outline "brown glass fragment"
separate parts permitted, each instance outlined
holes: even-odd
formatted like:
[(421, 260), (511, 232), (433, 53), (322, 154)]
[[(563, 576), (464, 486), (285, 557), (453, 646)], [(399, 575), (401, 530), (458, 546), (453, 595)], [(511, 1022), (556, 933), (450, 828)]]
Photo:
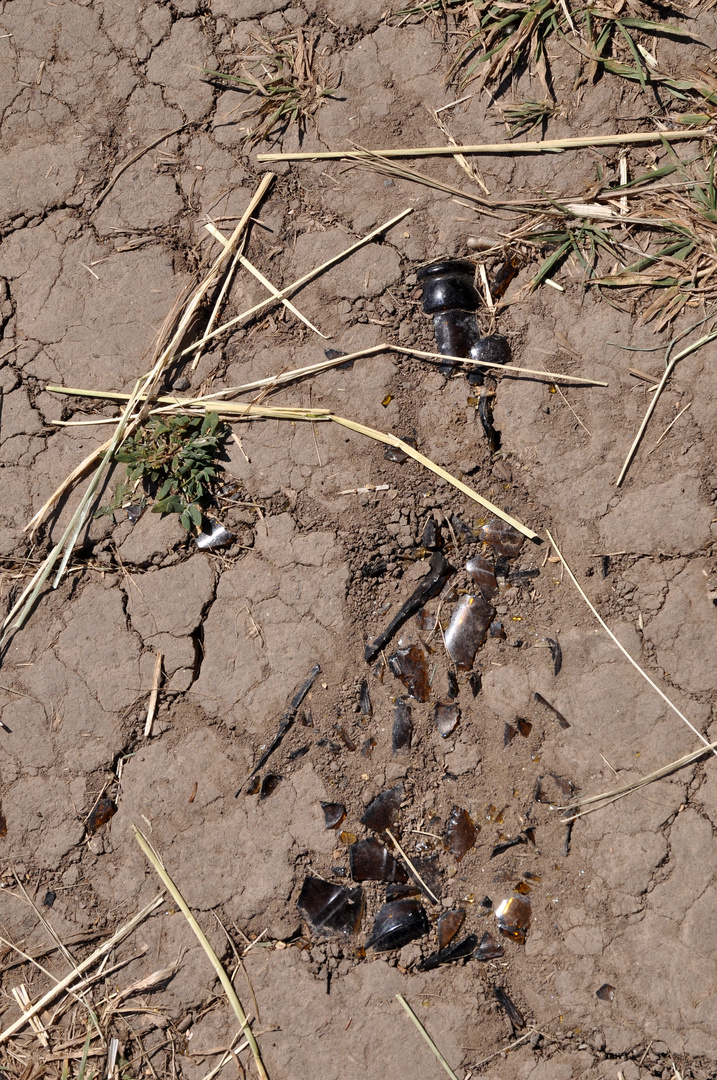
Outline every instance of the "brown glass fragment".
[(392, 754), (397, 754), (409, 751), (413, 732), (412, 713), (411, 706), (404, 700), (400, 698), (396, 700), (394, 711), (394, 721), (392, 735)]
[(402, 899), (384, 904), (377, 913), (371, 935), (366, 945), (367, 949), (372, 948), (378, 952), (402, 947), (412, 941), (428, 933), (429, 925), (425, 909), (417, 899)]
[(555, 774), (547, 774), (539, 777), (536, 783), (534, 797), (537, 802), (552, 805), (560, 805), (571, 798), (574, 789), (571, 783)]
[(513, 847), (519, 845), (523, 845), (527, 843), (527, 839), (525, 833), (520, 833), (512, 838), (500, 842), (494, 846), (491, 852), (490, 858), (493, 858), (503, 853)]
[(469, 685), (474, 699), (481, 690), (482, 678), (479, 672), (472, 672), (468, 679)]
[(348, 846), (354, 843), (357, 839), (356, 835), (348, 831), (343, 831), (339, 834), (339, 838), (344, 845)]
[(528, 737), (532, 729), (532, 723), (525, 719), (520, 717), (516, 718), (516, 724), (519, 732), (524, 738)]
[(514, 1030), (525, 1027), (525, 1021), (523, 1016), (520, 1011), (505, 991), (500, 986), (494, 986), (493, 990), (494, 996), (499, 1004), (505, 1011)]
[(408, 882), (408, 876), (403, 866), (399, 864), (387, 848), (374, 839), (370, 838), (352, 844), (349, 850), (351, 877), (356, 881), (363, 881), (367, 880), (397, 883), (404, 883)]
[(261, 776), (257, 773), (248, 783), (246, 789), (246, 795), (254, 795), (258, 794), (261, 786)]
[(535, 691), (534, 695), (534, 699), (549, 709), (555, 715), (562, 729), (566, 729), (570, 728), (570, 724), (564, 716), (549, 702), (539, 693)]
[(455, 942), (425, 958), (418, 966), (419, 971), (431, 970), (443, 964), (470, 957), (477, 945), (477, 937), (473, 934), (469, 934), (459, 942)]
[(368, 737), (365, 741), (362, 746), (361, 751), (362, 755), (366, 757), (370, 757), (373, 753), (374, 750), (377, 744), (377, 740), (373, 737)]
[(363, 716), (370, 716), (373, 714), (373, 710), (369, 692), (368, 683), (366, 679), (363, 679), (360, 687), (359, 700), (359, 707)]
[(612, 985), (605, 983), (596, 992), (596, 996), (601, 1000), (613, 1002), (615, 995), (615, 989)]
[[(403, 463), (409, 459), (409, 455), (399, 447), (391, 446), (387, 446), (384, 455), (385, 459), (395, 463)], [(415, 438), (410, 436), (403, 436), (402, 441), (416, 450), (417, 444)]]
[(528, 895), (531, 891), (531, 887), (524, 881), (523, 881), (516, 884), (514, 888), (515, 892), (521, 895)]
[(392, 672), (405, 686), (410, 696), (421, 702), (427, 701), (430, 693), (429, 672), (426, 654), (420, 646), (415, 644), (405, 648), (400, 648), (388, 658), (388, 663)]
[(98, 800), (89, 816), (87, 823), (87, 833), (93, 834), (111, 819), (117, 811), (117, 806), (114, 801), (106, 797), (103, 797)]
[(442, 738), (446, 738), (454, 732), (459, 722), (461, 714), (460, 708), (455, 703), (437, 703), (434, 709), (433, 718), (437, 729)]
[(455, 858), (459, 862), (474, 845), (478, 835), (479, 829), (466, 810), (457, 806), (453, 806), (446, 825), (444, 837), (444, 846)]
[(426, 602), (440, 593), (448, 580), (455, 572), (455, 568), (448, 564), (440, 551), (436, 551), (431, 555), (429, 572), (419, 581), (417, 586), (383, 632), (370, 644), (365, 647), (364, 656), (367, 663), (372, 662), (379, 653), (388, 643), (403, 624), (423, 607)]
[(546, 636), (546, 641), (549, 646), (552, 660), (554, 665), (554, 675), (557, 676), (561, 670), (562, 664), (562, 650), (557, 640), (547, 637)]
[(359, 929), (364, 910), (364, 896), (361, 887), (351, 889), (316, 878), (307, 875), (304, 881), (297, 905), (301, 913), (314, 930), (322, 934), (341, 934), (347, 937), (356, 934)]
[(483, 961), (500, 958), (504, 955), (504, 947), (487, 931), (483, 936), (473, 955), (476, 960)]
[(465, 909), (456, 909), (447, 912), (440, 916), (437, 923), (437, 930), (439, 951), (442, 951), (453, 939), (461, 928), (465, 920), (466, 914)]
[(321, 801), (320, 805), (324, 813), (325, 827), (327, 830), (336, 829), (342, 823), (346, 816), (346, 809), (344, 804)]
[(508, 746), (516, 736), (518, 733), (517, 728), (506, 722), (504, 728), (504, 739), (503, 743), (504, 747)]
[(429, 518), (424, 527), (419, 546), (426, 549), (437, 549), (443, 546), (442, 536), (438, 526), (433, 518)]
[(531, 904), (528, 898), (514, 895), (502, 901), (495, 910), (499, 930), (506, 936), (519, 943), (524, 943), (531, 920)]
[(497, 619), (491, 622), (489, 629), (490, 636), (502, 640), (507, 640), (507, 635), (502, 622)]
[(497, 518), (493, 518), (479, 530), (479, 539), (485, 543), (493, 552), (497, 556), (504, 556), (508, 558), (512, 558), (518, 555), (523, 544), (523, 536), (510, 525)]
[(400, 783), (382, 792), (370, 803), (360, 820), (361, 824), (375, 832), (382, 832), (394, 825), (404, 793), (404, 785)]
[(444, 637), (446, 649), (450, 657), (460, 670), (470, 670), (478, 650), (486, 641), (491, 623), (495, 614), (494, 608), (480, 595), (474, 596), (462, 596), (454, 609)]
[(448, 697), (451, 699), (456, 699), (459, 695), (459, 687), (457, 677), (453, 671), (449, 669), (446, 674), (447, 675), (448, 691)]
[(268, 773), (262, 781), (259, 794), (259, 799), (262, 800), (269, 797), (271, 795), (276, 791), (282, 779), (280, 775), (273, 773)]
[(3, 838), (7, 836), (7, 823), (6, 818), (1, 808), (0, 809), (0, 838)]
[(468, 560), (466, 564), (466, 570), (486, 601), (490, 601), (498, 592), (494, 565), (490, 560), (477, 556)]
[(387, 884), (386, 891), (386, 902), (420, 895), (421, 889), (415, 884), (411, 882), (404, 884)]

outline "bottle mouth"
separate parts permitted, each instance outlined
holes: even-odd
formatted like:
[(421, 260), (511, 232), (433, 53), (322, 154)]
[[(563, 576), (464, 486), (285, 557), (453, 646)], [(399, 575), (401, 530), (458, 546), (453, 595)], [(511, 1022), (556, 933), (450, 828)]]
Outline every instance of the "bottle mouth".
[(419, 280), (440, 275), (448, 274), (470, 275), (472, 281), (475, 274), (475, 265), (471, 262), (467, 260), (455, 259), (438, 260), (421, 268), (417, 272), (417, 277)]
[(475, 266), (467, 260), (438, 260), (422, 268), (416, 274), (423, 291), (422, 308), (426, 315), (451, 310), (477, 311), (481, 303), (481, 297), (474, 284)]

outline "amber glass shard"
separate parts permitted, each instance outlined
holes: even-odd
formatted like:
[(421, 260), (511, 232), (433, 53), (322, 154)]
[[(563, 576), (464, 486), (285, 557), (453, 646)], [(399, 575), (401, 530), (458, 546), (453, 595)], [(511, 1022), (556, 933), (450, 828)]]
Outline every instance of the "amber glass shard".
[(493, 518), (479, 530), (479, 537), (493, 552), (497, 556), (512, 558), (518, 555), (523, 543), (523, 536), (511, 526), (499, 519)]
[(320, 934), (341, 934), (348, 937), (357, 933), (359, 929), (364, 910), (364, 896), (361, 887), (351, 889), (316, 878), (307, 875), (304, 881), (297, 905), (300, 911), (311, 927)]
[(108, 822), (117, 811), (117, 806), (114, 801), (105, 797), (101, 797), (98, 801), (92, 811), (87, 822), (87, 832), (93, 834), (102, 826)]
[(267, 798), (277, 790), (282, 778), (280, 775), (273, 773), (268, 773), (262, 781), (259, 796), (260, 801)]
[(410, 882), (405, 884), (387, 884), (386, 891), (386, 901), (392, 901), (420, 895), (421, 891), (419, 887)]
[(430, 693), (429, 672), (427, 656), (421, 646), (415, 644), (405, 648), (400, 648), (388, 658), (388, 663), (392, 672), (405, 686), (410, 696), (421, 702), (427, 701)]
[(446, 738), (453, 733), (458, 725), (461, 714), (460, 708), (455, 703), (437, 703), (434, 709), (433, 718), (437, 729), (442, 738)]
[(395, 883), (404, 883), (408, 882), (408, 876), (403, 866), (399, 864), (387, 848), (376, 840), (371, 838), (352, 844), (349, 850), (351, 876), (357, 882), (368, 880)]
[(615, 996), (615, 989), (612, 985), (605, 983), (596, 991), (596, 995), (599, 999), (607, 1001), (613, 1001)]
[(392, 827), (397, 817), (399, 808), (404, 795), (404, 785), (400, 783), (382, 792), (370, 803), (360, 820), (361, 824), (375, 832), (382, 832)]
[(361, 713), (365, 716), (371, 716), (373, 713), (372, 701), (371, 703), (367, 679), (364, 679), (361, 684), (359, 696), (359, 705)]
[(465, 920), (466, 914), (465, 909), (456, 909), (447, 912), (440, 916), (437, 923), (437, 930), (439, 951), (442, 951), (453, 939), (461, 928)]
[(519, 943), (524, 943), (531, 920), (531, 903), (527, 897), (517, 896), (511, 896), (501, 902), (495, 910), (495, 913), (500, 931), (506, 936)]
[(479, 829), (465, 809), (454, 805), (447, 822), (444, 838), (444, 846), (455, 858), (459, 862), (474, 845), (478, 835)]
[(453, 611), (449, 625), (445, 633), (445, 646), (450, 657), (460, 670), (470, 670), (478, 650), (486, 641), (491, 623), (495, 614), (493, 607), (481, 595), (475, 596), (462, 596)]
[(477, 945), (477, 937), (473, 934), (469, 934), (459, 942), (455, 942), (424, 959), (419, 965), (418, 971), (427, 971), (446, 963), (468, 958), (472, 955)]
[(325, 827), (328, 830), (337, 828), (342, 823), (346, 816), (346, 807), (342, 804), (322, 801), (320, 805), (324, 813)]
[(372, 736), (365, 740), (360, 751), (364, 757), (371, 757), (378, 741)]
[(468, 560), (466, 564), (466, 570), (486, 601), (490, 601), (498, 592), (494, 565), (490, 560), (480, 557), (475, 557)]
[(489, 932), (485, 932), (482, 938), (474, 953), (474, 959), (481, 961), (486, 961), (499, 958), (504, 955), (504, 948)]
[(494, 986), (493, 991), (498, 1004), (504, 1009), (514, 1029), (525, 1027), (525, 1021), (523, 1016), (520, 1011), (505, 991), (500, 986)]
[(348, 831), (342, 831), (339, 835), (339, 839), (344, 845), (349, 846), (354, 843), (357, 839), (356, 835)]
[(504, 747), (509, 745), (518, 733), (517, 729), (511, 725), (506, 722), (504, 726), (504, 738), (503, 743)]
[(516, 720), (516, 724), (519, 732), (524, 738), (528, 737), (532, 729), (532, 723), (524, 718), (518, 717)]
[(403, 899), (386, 903), (379, 910), (375, 919), (371, 935), (365, 948), (372, 948), (378, 952), (402, 947), (412, 941), (428, 933), (429, 925), (425, 909), (417, 899)]
[(394, 721), (392, 735), (392, 753), (396, 754), (409, 751), (413, 734), (412, 711), (411, 706), (404, 699), (396, 699), (394, 710)]

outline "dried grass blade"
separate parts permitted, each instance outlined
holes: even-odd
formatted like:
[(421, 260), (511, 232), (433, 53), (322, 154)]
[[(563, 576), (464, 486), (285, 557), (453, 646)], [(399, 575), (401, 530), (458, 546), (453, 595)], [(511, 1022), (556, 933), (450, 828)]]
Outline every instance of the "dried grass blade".
[(422, 1036), (441, 1065), (452, 1080), (458, 1080), (458, 1078), (422, 1024), (406, 1000), (400, 993), (395, 996)]
[(666, 141), (693, 140), (700, 135), (694, 131), (673, 130), (662, 131), (592, 136), (526, 142), (424, 147), (392, 148), (376, 150), (352, 151), (327, 151), (257, 154), (257, 162), (346, 159), (374, 156), (389, 158), (437, 156), (454, 156), (458, 154), (505, 154), (551, 152), (600, 146), (637, 145)]
[(163, 655), (161, 652), (157, 654), (154, 671), (152, 688), (150, 694), (144, 731), (144, 737), (147, 738), (151, 737), (153, 724), (156, 712), (162, 672)]
[(639, 664), (635, 661), (601, 617), (578, 582), (572, 570), (563, 556), (549, 530), (546, 530), (546, 534), (564, 568), (572, 582), (592, 613), (614, 643), (634, 668), (656, 692), (662, 699), (702, 742), (707, 748), (712, 749), (712, 745), (694, 726), (687, 718), (647, 674)]
[(69, 488), (73, 486), (105, 451), (110, 447), (110, 439), (89, 454), (64, 480), (23, 529), (24, 532), (30, 531), (31, 538), (39, 525), (49, 511)]
[(268, 1075), (264, 1066), (259, 1048), (237, 995), (229, 978), (207, 938), (176, 885), (162, 864), (158, 856), (141, 831), (133, 824), (132, 829), (138, 843), (146, 857), (181, 910), (189, 925), (206, 954), (220, 981), (250, 1045), (261, 1080), (268, 1080)]
[(435, 353), (397, 345), (387, 344), (384, 348), (408, 355), (439, 360), (444, 363), (449, 363), (453, 362), (498, 370), (510, 374), (522, 374), (549, 379), (552, 382), (565, 382), (583, 385), (608, 387), (609, 383), (595, 379), (591, 379), (546, 371), (529, 369), (513, 365), (501, 364)]
[(678, 362), (707, 343), (717, 338), (717, 329), (692, 343), (673, 357), (667, 365), (651, 401), (635, 438), (631, 446), (622, 469), (616, 482), (616, 486), (620, 486), (630, 465), (664, 387), (671, 373)]
[[(163, 902), (164, 894), (160, 894), (97, 949), (86, 959), (77, 965), (77, 971), (81, 973), (85, 971), (109, 952), (126, 937), (149, 915)], [(73, 971), (35, 1002), (33, 1006), (0, 1034), (0, 1044), (8, 1039), (25, 1025), (31, 1017), (40, 1012), (61, 993), (67, 989), (76, 977), (77, 972)]]

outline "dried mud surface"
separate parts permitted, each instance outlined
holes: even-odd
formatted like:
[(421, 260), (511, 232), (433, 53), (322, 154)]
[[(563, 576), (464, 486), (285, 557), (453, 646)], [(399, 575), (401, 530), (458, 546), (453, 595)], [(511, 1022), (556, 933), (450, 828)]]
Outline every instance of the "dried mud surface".
[[(541, 572), (497, 598), (507, 640), (490, 638), (475, 662), (483, 683), (476, 696), (459, 674), (460, 725), (443, 739), (431, 719), (435, 702), (446, 699), (448, 660), (433, 635), (431, 700), (413, 704), (414, 738), (409, 756), (391, 754), (394, 701), (403, 688), (389, 672), (376, 679), (362, 655), (428, 568), (413, 557), (427, 520), (477, 522), (476, 506), (415, 464), (386, 461), (382, 447), (332, 426), (245, 424), (226, 464), (247, 505), (226, 510), (235, 545), (216, 554), (198, 552), (173, 519), (102, 517), (91, 523), (66, 583), (45, 598), (9, 650), (2, 669), (0, 799), (7, 830), (0, 842), (2, 936), (30, 952), (48, 945), (47, 932), (20, 893), (13, 871), (36, 900), (56, 894), (45, 913), (62, 940), (107, 935), (157, 893), (157, 884), (131, 834), (132, 823), (146, 830), (221, 956), (233, 961), (215, 914), (236, 940), (264, 935), (244, 960), (259, 1007), (255, 1026), (271, 1078), (440, 1077), (442, 1069), (394, 1000), (404, 993), (452, 1066), (494, 1080), (643, 1079), (714, 1076), (717, 1057), (716, 777), (710, 759), (575, 823), (569, 843), (558, 811), (534, 798), (538, 777), (556, 774), (581, 791), (598, 792), (695, 750), (697, 740), (617, 652), (545, 549), (525, 544), (517, 565)], [(202, 82), (199, 69), (220, 67), (246, 46), (250, 31), (306, 27), (341, 80), (339, 95), (320, 109), (305, 146), (422, 145), (443, 140), (426, 111), (456, 97), (443, 81), (451, 56), (429, 24), (398, 27), (373, 0), (288, 7), (288, 0), (129, 2), (0, 2), (0, 342), (3, 604), (13, 601), (28, 567), (59, 537), (69, 506), (63, 505), (32, 547), (22, 529), (64, 476), (104, 438), (105, 427), (53, 427), (53, 420), (85, 417), (87, 402), (46, 393), (46, 383), (127, 391), (146, 368), (156, 332), (209, 246), (201, 223), (240, 216), (261, 175), (253, 154), (243, 154), (236, 96)], [(550, 528), (590, 597), (623, 643), (702, 733), (714, 740), (717, 610), (708, 589), (717, 565), (713, 467), (717, 437), (712, 344), (677, 367), (622, 490), (613, 483), (649, 398), (627, 371), (634, 356), (608, 344), (653, 345), (653, 330), (585, 291), (567, 268), (561, 292), (544, 288), (499, 318), (518, 364), (595, 376), (609, 388), (565, 389), (563, 399), (538, 380), (501, 378), (494, 412), (507, 456), (492, 464), (466, 381), (389, 352), (274, 394), (274, 401), (327, 406), (365, 424), (415, 438), (422, 451), (543, 534)], [(415, 268), (438, 255), (466, 254), (465, 238), (504, 227), (438, 193), (332, 162), (281, 167), (247, 250), (277, 285), (291, 280), (407, 206), (414, 212), (384, 237), (302, 290), (300, 309), (346, 352), (389, 339), (431, 348), (431, 329), (419, 306)], [(524, 946), (505, 939), (502, 959), (417, 970), (436, 933), (388, 954), (361, 953), (384, 890), (366, 882), (367, 914), (356, 941), (311, 938), (295, 905), (306, 874), (344, 882), (348, 851), (323, 822), (322, 799), (346, 804), (345, 830), (369, 836), (358, 820), (376, 794), (400, 782), (405, 788), (397, 829), (410, 856), (435, 859), (441, 911), (464, 907), (466, 933), (498, 932), (481, 899), (497, 904), (531, 873), (532, 924)], [(141, 1034), (150, 1064), (130, 1075), (204, 1077), (237, 1028), (182, 914), (165, 905), (115, 952), (125, 965), (105, 987), (125, 986), (179, 959), (176, 975), (123, 1020), (128, 1054)], [(321, 343), (303, 325), (274, 313), (204, 355), (196, 371), (173, 371), (171, 386), (216, 389), (322, 359)], [(555, 46), (555, 86), (571, 108), (550, 125), (549, 136), (613, 129), (615, 118), (642, 114), (639, 91), (606, 78), (577, 100), (570, 59)], [(551, 159), (485, 158), (478, 167), (492, 193), (584, 192), (595, 179), (596, 154)], [(235, 794), (315, 660), (322, 669), (308, 700), (314, 727), (295, 724), (269, 763), (282, 780), (270, 798)], [(455, 139), (471, 142), (503, 138), (499, 115), (479, 95), (449, 114)], [(458, 864), (437, 838), (454, 806), (466, 808), (480, 828), (477, 843)], [(513, 1040), (511, 1025), (494, 1000), (494, 986), (504, 987), (535, 1031), (518, 1049), (477, 1066)], [(18, 1014), (9, 990), (21, 977), (35, 995), (47, 977), (26, 967), (3, 972), (2, 1027)], [(142, 736), (156, 653), (164, 653), (165, 679), (152, 739)], [(101, 791), (119, 806), (110, 823), (88, 836), (86, 818)], [(259, 285), (240, 276), (230, 294), (229, 314), (262, 296)], [(143, 146), (186, 125), (138, 159), (96, 205), (115, 168)], [(528, 827), (536, 840), (491, 857), (493, 846)], [(430, 170), (458, 186), (469, 181), (453, 162), (433, 161)], [(15, 1045), (22, 1061), (41, 1060), (40, 1045), (27, 1033)], [(645, 452), (686, 402), (693, 404), (654, 454)], [(519, 716), (533, 726), (504, 747), (504, 728)], [(458, 567), (481, 546), (465, 539), (449, 556)], [(564, 664), (556, 677), (545, 638), (560, 640)], [(569, 718), (567, 730), (533, 697), (537, 691)], [(699, 35), (717, 47), (713, 15), (704, 14)], [(359, 711), (359, 687), (367, 677), (373, 715)], [(368, 484), (389, 486), (380, 493), (338, 494)], [(524, 73), (519, 96), (541, 94)], [(640, 366), (657, 372), (657, 353), (640, 356)], [(614, 1001), (595, 996), (605, 982), (615, 987)]]

